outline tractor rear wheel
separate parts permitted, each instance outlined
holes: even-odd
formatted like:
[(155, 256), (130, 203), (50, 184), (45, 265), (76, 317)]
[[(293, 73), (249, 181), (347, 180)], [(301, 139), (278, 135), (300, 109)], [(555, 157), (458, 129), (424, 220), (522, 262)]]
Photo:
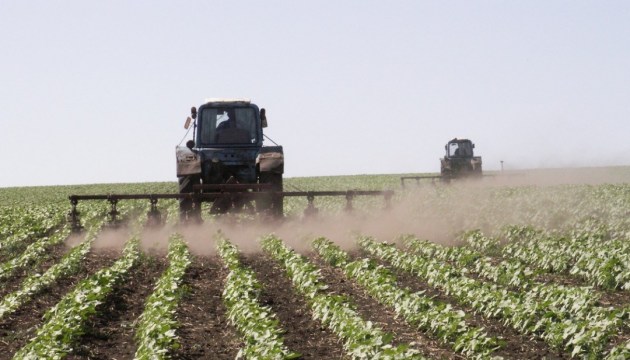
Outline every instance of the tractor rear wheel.
[[(195, 203), (192, 199), (186, 198), (180, 198), (179, 201), (180, 216), (180, 220), (184, 222), (189, 220), (201, 221), (201, 214), (200, 203)], [(192, 193), (194, 185), (200, 184), (200, 177), (197, 175), (192, 175), (188, 176), (178, 177), (179, 187), (179, 193)]]
[[(268, 194), (268, 195), (256, 201), (257, 209), (259, 211), (266, 211), (275, 217), (281, 217), (284, 215), (283, 210), (283, 196), (279, 195)], [(282, 174), (264, 172), (259, 175), (259, 183), (264, 184), (271, 184), (271, 192), (283, 192), (283, 181)]]
[(213, 201), (212, 204), (210, 211), (211, 214), (224, 214), (231, 210), (233, 206), (233, 203), (231, 198), (227, 196), (223, 196), (223, 197), (218, 198)]

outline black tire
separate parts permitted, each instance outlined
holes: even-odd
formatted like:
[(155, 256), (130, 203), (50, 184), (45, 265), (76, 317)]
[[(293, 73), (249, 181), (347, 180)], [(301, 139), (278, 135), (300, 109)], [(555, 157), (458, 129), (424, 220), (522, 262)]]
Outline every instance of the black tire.
[[(279, 218), (284, 216), (283, 207), (283, 196), (279, 195), (280, 196), (275, 196), (272, 200), (272, 208), (274, 216), (279, 217)], [(274, 191), (279, 192), (283, 192), (283, 179), (282, 174), (273, 174), (272, 184)]]
[[(269, 193), (269, 196), (265, 196), (256, 201), (256, 205), (257, 211), (267, 212), (276, 217), (281, 217), (284, 215), (283, 210), (283, 198), (281, 195), (275, 196)], [(283, 192), (283, 181), (282, 174), (264, 172), (259, 175), (259, 183), (264, 184), (271, 184), (272, 188), (271, 189), (272, 192)]]
[(229, 196), (226, 196), (215, 199), (212, 203), (212, 205), (210, 211), (211, 214), (224, 214), (228, 212), (232, 207), (232, 200)]
[[(185, 222), (190, 219), (192, 220), (199, 221), (201, 220), (201, 214), (200, 203), (195, 204), (195, 202), (191, 199), (183, 198), (179, 200), (180, 220)], [(197, 175), (192, 175), (190, 176), (184, 176), (178, 178), (179, 186), (179, 193), (193, 193), (193, 186), (200, 183), (200, 177)]]
[(441, 174), (440, 180), (444, 183), (449, 184), (452, 178), (452, 172), (453, 171), (449, 170), (442, 169)]

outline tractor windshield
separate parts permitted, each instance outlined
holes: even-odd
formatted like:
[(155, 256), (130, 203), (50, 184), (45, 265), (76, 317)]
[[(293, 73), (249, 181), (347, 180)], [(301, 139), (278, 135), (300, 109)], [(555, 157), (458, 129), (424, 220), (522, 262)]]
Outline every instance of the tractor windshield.
[(199, 126), (200, 138), (202, 144), (253, 144), (257, 143), (257, 118), (255, 110), (249, 107), (221, 107), (219, 108), (207, 108), (203, 109)]
[(449, 157), (473, 157), (473, 151), (471, 142), (467, 141), (465, 142), (455, 142), (449, 143)]

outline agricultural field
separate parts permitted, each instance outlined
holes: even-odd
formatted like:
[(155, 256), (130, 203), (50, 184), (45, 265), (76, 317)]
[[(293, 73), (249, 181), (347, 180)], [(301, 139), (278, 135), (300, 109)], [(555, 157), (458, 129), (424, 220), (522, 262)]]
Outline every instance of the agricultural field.
[(446, 185), (426, 183), (400, 188), (399, 175), (374, 175), (285, 179), (285, 190), (396, 190), (396, 194), (387, 205), (382, 197), (356, 198), (350, 213), (343, 198), (316, 198), (317, 216), (304, 217), (307, 199), (287, 198), (283, 221), (247, 214), (211, 215), (206, 210), (203, 224), (180, 224), (177, 202), (160, 200), (158, 204), (164, 224), (147, 228), (148, 201), (119, 202), (120, 222), (116, 227), (108, 222), (109, 203), (86, 201), (78, 204), (83, 232), (73, 233), (68, 218), (70, 194), (145, 193), (176, 192), (177, 183), (113, 184), (0, 189), (0, 359), (235, 359), (584, 359), (630, 359), (630, 168), (617, 168), (601, 175), (587, 170), (581, 175), (533, 174)]

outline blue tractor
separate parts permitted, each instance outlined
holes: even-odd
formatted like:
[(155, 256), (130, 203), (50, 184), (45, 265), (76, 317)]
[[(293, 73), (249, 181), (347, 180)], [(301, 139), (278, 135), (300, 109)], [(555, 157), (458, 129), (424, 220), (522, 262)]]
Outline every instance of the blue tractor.
[(79, 231), (83, 228), (77, 207), (80, 201), (92, 200), (107, 201), (111, 204), (110, 223), (116, 226), (121, 222), (117, 208), (118, 201), (147, 199), (151, 203), (147, 224), (160, 225), (164, 222), (157, 205), (160, 199), (179, 200), (180, 220), (184, 222), (202, 222), (202, 203), (211, 203), (210, 212), (216, 214), (232, 212), (246, 212), (267, 214), (276, 218), (283, 218), (283, 202), (285, 197), (306, 197), (308, 204), (303, 214), (310, 216), (317, 213), (314, 203), (315, 197), (346, 197), (346, 210), (352, 210), (352, 200), (358, 196), (384, 196), (387, 205), (393, 194), (392, 190), (290, 191), (283, 191), (284, 156), (282, 145), (263, 146), (264, 137), (270, 141), (262, 132), (267, 126), (265, 110), (245, 99), (209, 99), (198, 108), (193, 107), (185, 125), (186, 130), (193, 129), (193, 139), (187, 141), (185, 146), (176, 146), (176, 166), (179, 188), (179, 193), (69, 195), (72, 208), (69, 215), (73, 230)]
[(475, 178), (479, 178), (484, 175), (482, 173), (482, 158), (479, 156), (474, 156), (474, 151), (475, 145), (471, 140), (454, 138), (445, 145), (445, 156), (440, 159), (441, 169), (440, 175), (404, 176), (400, 178), (402, 187), (405, 188), (405, 180), (416, 180), (416, 184), (420, 184), (420, 180), (430, 179), (432, 182), (439, 181), (447, 183), (454, 179)]
[(454, 138), (445, 145), (445, 150), (446, 152), (444, 158), (440, 159), (441, 165), (441, 176), (443, 180), (448, 181), (452, 179), (457, 179), (471, 177), (482, 177), (482, 158), (479, 156), (474, 156), (474, 151), (475, 145), (471, 140)]
[[(176, 146), (177, 172), (180, 194), (194, 194), (198, 196), (182, 196), (179, 200), (181, 218), (185, 220), (200, 219), (202, 202), (211, 202), (210, 212), (217, 214), (235, 211), (265, 212), (277, 216), (283, 216), (283, 186), (284, 158), (282, 146), (263, 146), (263, 128), (267, 127), (265, 110), (245, 99), (210, 99), (198, 108), (192, 107), (190, 116), (186, 122), (185, 128), (193, 128), (193, 140), (189, 140), (185, 146)], [(200, 196), (205, 193), (209, 196)]]

